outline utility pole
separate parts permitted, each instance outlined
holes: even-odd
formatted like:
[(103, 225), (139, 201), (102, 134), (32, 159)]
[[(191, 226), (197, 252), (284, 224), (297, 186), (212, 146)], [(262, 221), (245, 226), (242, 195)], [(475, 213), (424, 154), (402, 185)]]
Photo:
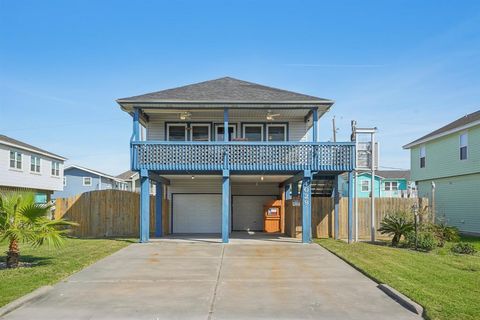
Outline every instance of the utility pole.
[(335, 121), (335, 116), (333, 116), (332, 120), (333, 138), (333, 142), (336, 142), (336, 133), (337, 131)]

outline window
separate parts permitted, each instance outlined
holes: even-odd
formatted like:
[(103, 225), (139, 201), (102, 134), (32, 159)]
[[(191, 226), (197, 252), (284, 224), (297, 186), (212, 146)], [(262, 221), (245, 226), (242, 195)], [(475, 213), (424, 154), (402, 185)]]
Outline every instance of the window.
[(468, 157), (468, 137), (467, 133), (464, 133), (460, 135), (460, 160), (466, 160)]
[(31, 155), (31, 165), (30, 170), (31, 172), (40, 173), (40, 157)]
[[(216, 133), (215, 137), (216, 141), (224, 141), (224, 126), (222, 125), (217, 125), (215, 131), (216, 129)], [(228, 126), (229, 130), (229, 139), (227, 140), (232, 141), (235, 137), (236, 139), (236, 126), (234, 125), (230, 125)]]
[(190, 131), (190, 140), (193, 141), (210, 141), (210, 125), (206, 124), (191, 124)]
[(420, 149), (420, 168), (425, 168), (426, 162), (426, 151), (425, 146), (422, 146)]
[(397, 191), (398, 189), (398, 182), (394, 181), (388, 181), (386, 182), (385, 183), (385, 191)]
[(249, 141), (263, 141), (263, 125), (259, 124), (248, 124), (243, 127), (243, 136)]
[(90, 177), (83, 177), (83, 186), (91, 186), (92, 184), (92, 178)]
[(170, 141), (186, 141), (187, 137), (186, 132), (187, 124), (167, 124), (167, 140)]
[(67, 177), (64, 176), (63, 179), (63, 185), (64, 187), (67, 186)]
[(287, 132), (285, 123), (281, 125), (277, 124), (268, 124), (267, 127), (267, 140), (270, 141), (287, 141), (286, 130)]
[(14, 151), (10, 151), (10, 168), (18, 169), (22, 169), (22, 154), (18, 152)]
[(55, 161), (52, 161), (51, 174), (53, 176), (58, 176), (56, 177), (60, 176), (60, 163)]
[(361, 191), (364, 192), (369, 192), (370, 190), (370, 181), (366, 180), (362, 180), (361, 183)]

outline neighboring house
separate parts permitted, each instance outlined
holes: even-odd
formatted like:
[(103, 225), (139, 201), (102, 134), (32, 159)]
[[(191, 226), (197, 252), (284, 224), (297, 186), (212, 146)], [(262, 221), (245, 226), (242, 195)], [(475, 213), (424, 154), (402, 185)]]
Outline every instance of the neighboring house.
[[(162, 202), (166, 197), (170, 202), (169, 216), (169, 233), (220, 233), (224, 242), (228, 242), (230, 232), (237, 230), (264, 230), (264, 206), (278, 199), (286, 198), (290, 193), (301, 198), (303, 222), (302, 242), (311, 242), (311, 203), (318, 186), (326, 185), (314, 181), (323, 179), (327, 180), (349, 171), (349, 179), (353, 178), (355, 151), (355, 142), (321, 142), (318, 132), (318, 120), (330, 109), (334, 101), (226, 77), (218, 79), (117, 100), (122, 110), (132, 116), (133, 130), (131, 145), (131, 168), (140, 174), (141, 203), (140, 216), (140, 242), (149, 241), (149, 184), (151, 180), (157, 184), (156, 193), (157, 204), (155, 236), (160, 236), (162, 232)], [(146, 132), (144, 142), (141, 134), (143, 126)], [(352, 239), (352, 224), (348, 238)], [(348, 214), (352, 218), (352, 204)]]
[(64, 162), (66, 158), (14, 139), (0, 134), (0, 190), (28, 190), (36, 192), (36, 203), (47, 203), (50, 199), (51, 194), (55, 191), (59, 191), (63, 189), (63, 176)]
[[(415, 187), (410, 180), (410, 171), (406, 170), (380, 170), (375, 172), (375, 186), (374, 184), (375, 197), (392, 198), (405, 198), (416, 197), (416, 192)], [(358, 198), (371, 198), (371, 173), (368, 172), (358, 173), (358, 179), (356, 185), (356, 194)], [(340, 184), (341, 188), (341, 193), (344, 197), (348, 196), (347, 191), (347, 186), (346, 175), (342, 175)]]
[(411, 179), (417, 183), (419, 197), (434, 198), (433, 205), (437, 218), (445, 218), (448, 224), (458, 227), (461, 231), (480, 234), (480, 110), (458, 119), (404, 146), (404, 148), (410, 150), (411, 158)]
[[(140, 193), (140, 177), (139, 173), (134, 171), (128, 170), (119, 175), (115, 176), (117, 178), (124, 181), (127, 185), (127, 189), (126, 190), (135, 192)], [(151, 180), (150, 185), (150, 194), (153, 195), (155, 194), (155, 185)]]
[(128, 190), (128, 184), (123, 180), (107, 174), (94, 170), (75, 165), (70, 165), (64, 169), (63, 187), (63, 191), (58, 191), (54, 193), (53, 198), (62, 198), (74, 196), (89, 191), (111, 189), (124, 190)]

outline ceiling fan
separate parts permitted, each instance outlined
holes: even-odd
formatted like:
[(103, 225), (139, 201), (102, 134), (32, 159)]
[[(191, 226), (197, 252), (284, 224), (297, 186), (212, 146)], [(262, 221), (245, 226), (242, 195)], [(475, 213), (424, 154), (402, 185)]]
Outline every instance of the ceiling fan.
[(271, 109), (270, 111), (269, 109), (266, 116), (266, 118), (268, 121), (272, 121), (276, 119), (274, 118), (279, 116), (281, 115), (277, 113), (277, 114), (272, 113)]
[(192, 114), (190, 112), (186, 111), (182, 112), (180, 114), (180, 119), (183, 120), (187, 120), (191, 118)]

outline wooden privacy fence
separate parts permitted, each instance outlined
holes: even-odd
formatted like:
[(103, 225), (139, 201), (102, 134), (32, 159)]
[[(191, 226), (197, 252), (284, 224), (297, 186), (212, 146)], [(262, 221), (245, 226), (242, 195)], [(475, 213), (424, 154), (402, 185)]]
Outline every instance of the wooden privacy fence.
[[(334, 205), (333, 198), (312, 197), (312, 237), (333, 237), (334, 233)], [(380, 228), (380, 223), (387, 214), (397, 211), (406, 211), (410, 212), (414, 203), (419, 202), (422, 207), (428, 205), (428, 200), (424, 198), (377, 198), (375, 201), (375, 221), (376, 229)], [(288, 199), (285, 203), (285, 231), (287, 235), (294, 237), (301, 237), (302, 227), (302, 219), (301, 206), (293, 206), (293, 201)], [(371, 204), (371, 199), (367, 198), (358, 199), (358, 226), (359, 238), (369, 238), (370, 234), (371, 216), (370, 212)], [(339, 234), (340, 238), (348, 238), (348, 198), (341, 198), (339, 202)], [(376, 236), (382, 236), (378, 231)]]
[[(134, 192), (115, 190), (101, 190), (88, 192), (68, 198), (60, 198), (56, 199), (54, 216), (57, 218), (64, 218), (78, 223), (79, 227), (73, 227), (70, 235), (78, 237), (137, 237), (139, 233), (139, 223), (140, 195)], [(168, 212), (169, 206), (167, 199), (163, 199), (163, 229), (164, 233), (168, 232), (169, 220), (169, 216)], [(155, 197), (150, 195), (150, 229), (152, 233), (155, 228)]]

